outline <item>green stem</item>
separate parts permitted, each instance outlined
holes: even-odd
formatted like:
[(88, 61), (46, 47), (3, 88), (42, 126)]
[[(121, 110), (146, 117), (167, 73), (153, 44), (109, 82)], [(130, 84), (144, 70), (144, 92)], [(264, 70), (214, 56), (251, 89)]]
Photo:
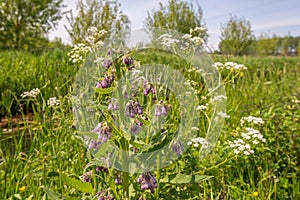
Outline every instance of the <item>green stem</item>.
[(223, 161), (220, 163), (218, 163), (218, 164), (211, 167), (203, 170), (199, 172), (196, 172), (195, 175), (200, 174), (202, 174), (206, 171), (208, 171), (214, 168), (216, 168), (220, 166), (233, 159), (234, 157), (235, 159), (235, 156), (231, 156), (233, 157), (227, 158)]
[(122, 167), (123, 171), (122, 174), (122, 178), (123, 196), (126, 200), (129, 195), (129, 180), (128, 165), (127, 161), (128, 157), (128, 144), (125, 138), (123, 137), (121, 140), (121, 146), (122, 154), (121, 152), (122, 158)]
[(157, 156), (157, 178), (156, 176), (157, 182), (157, 188), (155, 192), (155, 199), (157, 200), (159, 199), (160, 187), (161, 170), (161, 157), (160, 152)]
[[(148, 106), (149, 105), (147, 108), (147, 113), (150, 113), (150, 108), (151, 110), (152, 104), (153, 95), (150, 91), (149, 98), (150, 98), (149, 102)], [(149, 144), (150, 137), (151, 123), (148, 127), (147, 131), (146, 140), (146, 144)]]

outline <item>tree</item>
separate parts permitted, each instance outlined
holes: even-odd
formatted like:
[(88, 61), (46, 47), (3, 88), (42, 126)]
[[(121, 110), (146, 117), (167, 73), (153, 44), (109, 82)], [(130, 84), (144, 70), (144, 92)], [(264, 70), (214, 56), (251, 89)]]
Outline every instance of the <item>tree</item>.
[[(195, 10), (192, 3), (188, 3), (183, 1), (174, 0), (170, 0), (167, 6), (166, 6), (159, 2), (159, 9), (150, 14), (148, 11), (148, 16), (145, 21), (145, 26), (146, 30), (154, 35), (157, 29), (174, 30), (184, 34), (189, 34), (191, 29), (193, 29), (197, 27), (201, 27), (206, 28), (202, 21), (203, 15), (202, 10), (198, 3), (198, 9)], [(207, 37), (208, 37), (207, 30), (205, 29), (200, 37), (206, 41)]]
[(219, 45), (219, 50), (220, 48), (221, 53), (228, 54), (241, 55), (249, 53), (251, 49), (252, 45), (254, 41), (254, 36), (252, 32), (251, 27), (250, 21), (248, 21), (244, 18), (240, 18), (240, 19), (235, 16), (231, 16), (228, 22), (222, 25), (221, 26), (221, 38), (220, 36), (221, 41)]
[(257, 42), (256, 46), (257, 48), (257, 52), (261, 55), (266, 55), (275, 54), (276, 50), (278, 50), (279, 38), (278, 36), (274, 35), (271, 38), (269, 35), (265, 34), (261, 34), (258, 39)]
[(61, 9), (63, 7), (62, 0), (0, 0), (0, 49), (32, 49), (48, 42), (47, 34), (51, 29), (55, 27), (62, 16)]
[[(99, 30), (103, 30), (107, 31), (106, 37), (110, 37), (112, 35), (119, 35), (123, 41), (130, 32), (130, 21), (127, 15), (120, 11), (120, 5), (117, 0), (84, 0), (86, 1), (80, 0), (77, 3), (77, 9), (78, 13), (75, 18), (71, 10), (71, 15), (67, 17), (71, 28), (65, 27), (69, 34), (72, 40), (72, 44), (81, 43), (85, 43), (89, 28), (94, 27)], [(98, 39), (104, 39), (103, 37)]]

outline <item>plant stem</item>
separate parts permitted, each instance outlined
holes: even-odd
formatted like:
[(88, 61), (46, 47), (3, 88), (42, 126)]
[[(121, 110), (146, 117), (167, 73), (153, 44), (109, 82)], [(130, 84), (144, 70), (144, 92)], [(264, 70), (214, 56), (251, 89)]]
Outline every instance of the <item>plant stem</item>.
[(129, 180), (128, 165), (127, 161), (128, 155), (128, 144), (125, 138), (123, 137), (121, 140), (121, 148), (122, 154), (121, 152), (122, 158), (122, 171), (123, 169), (122, 175), (122, 179), (123, 195), (126, 199), (129, 195)]
[(157, 200), (159, 199), (160, 187), (161, 170), (161, 157), (160, 152), (157, 156), (157, 178), (156, 176), (157, 180), (157, 188), (155, 192), (155, 199)]

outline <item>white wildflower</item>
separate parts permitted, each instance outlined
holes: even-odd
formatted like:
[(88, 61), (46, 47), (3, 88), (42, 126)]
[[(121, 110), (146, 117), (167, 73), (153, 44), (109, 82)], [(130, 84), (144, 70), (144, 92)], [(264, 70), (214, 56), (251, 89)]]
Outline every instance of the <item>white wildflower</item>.
[(245, 121), (249, 122), (249, 123), (253, 122), (255, 124), (264, 124), (264, 120), (263, 122), (262, 118), (250, 116), (246, 117), (242, 117), (240, 121), (241, 125), (243, 125)]
[(47, 102), (47, 105), (51, 107), (57, 106), (60, 105), (60, 100), (56, 99), (56, 97), (54, 97), (50, 98)]
[(227, 97), (223, 95), (216, 95), (218, 96), (214, 96), (212, 99), (212, 101), (222, 101), (223, 99), (227, 99)]
[(218, 115), (223, 118), (230, 118), (230, 116), (223, 112), (219, 112)]
[(207, 106), (203, 105), (200, 105), (196, 107), (196, 110), (203, 110), (207, 109)]
[(201, 144), (202, 148), (208, 148), (208, 143), (206, 139), (205, 138), (197, 137), (198, 138), (194, 138), (190, 140), (192, 141), (188, 142), (188, 145), (193, 145), (195, 147), (199, 147)]
[(36, 98), (40, 92), (41, 91), (37, 88), (33, 89), (31, 91), (27, 91), (23, 92), (20, 96), (23, 98), (28, 97)]

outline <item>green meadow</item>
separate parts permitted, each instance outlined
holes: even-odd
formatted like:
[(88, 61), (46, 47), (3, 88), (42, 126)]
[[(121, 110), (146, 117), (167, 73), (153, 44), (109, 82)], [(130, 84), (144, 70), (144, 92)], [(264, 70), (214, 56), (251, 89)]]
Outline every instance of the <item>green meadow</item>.
[[(210, 55), (213, 62), (234, 62), (244, 64), (247, 68), (238, 78), (226, 85), (227, 104), (226, 109), (230, 118), (227, 118), (216, 147), (205, 159), (195, 158), (191, 155), (185, 155), (178, 160), (178, 167), (190, 175), (195, 171), (201, 175), (206, 175), (211, 177), (200, 182), (182, 183), (177, 186), (160, 184), (161, 192), (155, 199), (256, 199), (267, 200), (299, 199), (300, 193), (300, 57), (287, 57), (279, 56), (259, 57), (251, 56), (239, 57), (219, 55)], [(70, 62), (66, 50), (55, 49), (38, 54), (34, 54), (15, 51), (0, 51), (0, 58), (0, 199), (91, 199), (76, 189), (72, 189), (65, 179), (65, 175), (79, 180), (90, 158), (86, 147), (76, 134), (73, 117), (71, 99), (72, 86), (78, 67)], [(227, 159), (228, 150), (222, 146), (236, 136), (236, 129), (240, 123), (240, 119), (247, 116), (254, 116), (262, 118), (265, 123), (258, 128), (266, 141), (255, 148), (255, 153), (247, 156), (235, 156)], [(21, 93), (37, 88), (41, 91), (36, 98), (22, 98)], [(60, 102), (59, 106), (51, 107), (46, 101), (55, 96)], [(170, 166), (160, 172), (162, 177), (169, 171), (173, 171), (176, 167)], [(148, 199), (154, 198), (149, 192)]]

